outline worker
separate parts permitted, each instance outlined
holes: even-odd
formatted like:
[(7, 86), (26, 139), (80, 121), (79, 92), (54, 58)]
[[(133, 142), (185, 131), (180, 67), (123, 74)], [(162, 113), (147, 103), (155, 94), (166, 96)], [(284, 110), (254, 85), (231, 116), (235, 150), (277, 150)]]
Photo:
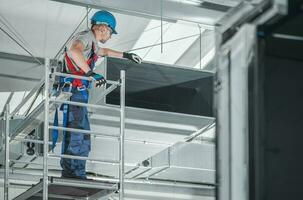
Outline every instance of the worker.
[[(112, 34), (117, 34), (116, 27), (116, 19), (110, 12), (103, 10), (95, 13), (91, 19), (91, 29), (78, 33), (73, 39), (70, 46), (65, 53), (65, 65), (64, 69), (66, 73), (90, 77), (93, 79), (96, 87), (100, 87), (105, 85), (106, 81), (103, 75), (94, 72), (95, 63), (99, 57), (105, 57), (105, 56), (121, 58), (125, 58), (139, 64), (141, 63), (141, 58), (137, 55), (133, 53), (121, 52), (106, 48), (99, 47), (97, 42), (106, 43), (111, 38)], [(75, 156), (88, 157), (91, 147), (90, 135), (71, 131), (63, 131), (62, 154)], [(65, 104), (62, 106), (63, 114), (63, 126), (70, 128), (79, 129), (90, 130), (90, 126), (88, 116), (88, 112), (86, 107)], [(62, 158), (61, 161), (62, 173), (62, 177), (73, 178), (86, 179), (86, 161), (84, 160), (66, 158)], [(65, 87), (62, 89), (70, 88), (72, 95), (70, 99), (72, 101), (84, 103), (88, 103), (89, 94), (88, 89), (89, 85), (89, 81), (77, 79), (65, 78), (64, 81), (65, 86), (68, 82), (71, 87)]]

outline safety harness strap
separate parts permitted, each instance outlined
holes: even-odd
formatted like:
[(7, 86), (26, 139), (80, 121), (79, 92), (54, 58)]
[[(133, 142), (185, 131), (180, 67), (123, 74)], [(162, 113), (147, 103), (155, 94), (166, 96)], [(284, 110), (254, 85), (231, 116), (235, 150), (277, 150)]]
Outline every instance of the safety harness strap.
[[(73, 89), (78, 89), (76, 90), (80, 91), (84, 98), (88, 98), (88, 93), (86, 90), (87, 86), (88, 87), (89, 83), (88, 81), (74, 78), (66, 78), (60, 77), (60, 85), (63, 85), (63, 87), (67, 84), (71, 84), (72, 87), (71, 87), (69, 92), (72, 92)], [(72, 60), (68, 55), (65, 48), (65, 71), (71, 74), (83, 76), (85, 73), (83, 70), (75, 65)], [(90, 66), (91, 70), (93, 70), (96, 62), (98, 58), (97, 54), (95, 52), (95, 47), (93, 42), (92, 41), (92, 46), (87, 64)], [(63, 127), (67, 127), (68, 125), (68, 112), (69, 108), (68, 104), (63, 104), (61, 108), (62, 111), (63, 109)], [(52, 132), (53, 140), (52, 147), (52, 151), (55, 147), (58, 139), (58, 130), (54, 130)], [(65, 147), (66, 131), (63, 131), (62, 149), (62, 153), (66, 152), (65, 151)], [(55, 114), (54, 121), (54, 126), (58, 126), (58, 113), (57, 109)]]
[[(69, 106), (68, 104), (64, 104), (62, 105), (63, 115), (63, 127), (67, 127), (68, 125), (68, 114)], [(65, 152), (65, 145), (66, 145), (64, 141), (65, 141), (66, 137), (66, 131), (63, 131), (62, 147), (61, 152), (63, 155)]]
[[(56, 145), (58, 138), (58, 130), (56, 130), (54, 129), (52, 133), (52, 138), (53, 138), (51, 150), (53, 151)], [(54, 119), (53, 127), (54, 126), (58, 126), (58, 109), (56, 108)]]

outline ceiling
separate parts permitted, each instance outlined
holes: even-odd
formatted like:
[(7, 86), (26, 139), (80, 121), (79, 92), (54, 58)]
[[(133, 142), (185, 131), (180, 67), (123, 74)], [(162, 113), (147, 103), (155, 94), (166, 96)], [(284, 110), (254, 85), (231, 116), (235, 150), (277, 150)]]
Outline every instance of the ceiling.
[[(131, 51), (137, 53), (147, 61), (192, 68), (213, 70), (214, 66), (212, 62), (214, 55), (215, 38), (213, 29), (215, 24), (223, 19), (229, 11), (243, 3), (243, 0), (209, 0), (205, 1), (199, 0), (114, 0), (108, 1), (86, 0), (29, 0), (25, 1), (13, 0), (0, 0), (0, 66), (1, 70), (0, 77), (0, 89), (1, 105), (0, 110), (2, 110), (5, 103), (9, 98), (11, 92), (15, 92), (11, 97), (11, 104), (16, 106), (25, 96), (26, 92), (32, 89), (44, 75), (43, 59), (46, 57), (51, 58), (58, 58), (60, 50), (66, 45), (66, 41), (76, 32), (86, 29), (89, 25), (89, 19), (97, 9), (106, 9), (112, 12), (117, 19), (117, 28), (118, 34), (113, 36), (103, 47), (107, 47), (122, 51)], [(161, 31), (161, 16), (163, 20), (163, 28)], [(161, 49), (161, 35), (163, 44)]]
[[(116, 0), (106, 1), (84, 0), (60, 0), (56, 1), (40, 0), (30, 0), (26, 1), (10, 0), (0, 0), (0, 23), (1, 27), (0, 34), (0, 42), (1, 40), (0, 52), (21, 55), (40, 57), (47, 57), (54, 58), (75, 29), (80, 24), (78, 31), (87, 28), (87, 20), (84, 18), (87, 13), (87, 6), (99, 9), (106, 9), (114, 12), (118, 22), (117, 30), (119, 34), (114, 36), (105, 46), (109, 47), (122, 51), (131, 50), (140, 36), (148, 25), (151, 19), (160, 19), (161, 7), (161, 1), (135, 0)], [(242, 0), (230, 0), (226, 1), (220, 0), (210, 0), (206, 1), (194, 0), (164, 0), (162, 4), (162, 9), (163, 19), (173, 23), (183, 24), (196, 27), (198, 23), (210, 28), (226, 13), (228, 9), (238, 4)], [(88, 14), (89, 18), (95, 11), (93, 8)], [(157, 31), (158, 39), (160, 38), (161, 32)], [(1, 68), (5, 66), (0, 62)], [(20, 45), (16, 44), (16, 40)], [(17, 74), (20, 71), (16, 70)]]
[[(44, 75), (43, 59), (46, 57), (51, 58), (58, 58), (59, 52), (65, 45), (67, 40), (76, 32), (86, 29), (89, 25), (89, 19), (97, 9), (106, 9), (112, 12), (117, 19), (117, 30), (118, 34), (113, 36), (103, 47), (107, 47), (122, 51), (132, 51), (137, 53), (147, 61), (194, 68), (214, 69), (211, 61), (214, 56), (214, 36), (213, 25), (223, 17), (233, 7), (237, 6), (242, 0), (163, 0), (162, 4), (160, 0), (115, 0), (107, 1), (85, 0), (58, 0), (54, 1), (44, 0), (29, 0), (25, 1), (13, 0), (0, 0), (0, 66), (1, 70), (0, 77), (0, 94), (2, 105), (9, 99), (9, 93), (14, 92), (10, 103), (16, 105), (25, 97), (25, 92), (32, 89)], [(163, 47), (161, 52), (161, 4), (162, 8), (163, 30), (162, 28)]]

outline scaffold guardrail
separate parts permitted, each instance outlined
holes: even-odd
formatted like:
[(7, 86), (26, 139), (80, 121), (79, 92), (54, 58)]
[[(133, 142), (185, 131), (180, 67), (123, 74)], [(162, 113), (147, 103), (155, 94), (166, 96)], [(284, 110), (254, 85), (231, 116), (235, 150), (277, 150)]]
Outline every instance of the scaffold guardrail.
[[(49, 115), (50, 103), (74, 105), (93, 108), (99, 108), (106, 109), (106, 106), (86, 103), (82, 103), (65, 100), (59, 100), (55, 98), (51, 98), (50, 85), (52, 84), (50, 79), (57, 76), (75, 78), (83, 80), (93, 81), (93, 79), (89, 77), (73, 75), (64, 73), (55, 72), (51, 72), (50, 59), (46, 58), (45, 61), (45, 77), (41, 81), (20, 104), (16, 108), (11, 114), (9, 110), (9, 104), (6, 105), (5, 114), (6, 127), (5, 132), (5, 163), (4, 186), (4, 200), (9, 200), (9, 195), (8, 191), (9, 185), (9, 172), (10, 162), (15, 162), (15, 160), (9, 160), (9, 152), (10, 132), (9, 127), (10, 119), (15, 115), (25, 102), (29, 100), (39, 89), (44, 86), (44, 131), (43, 140), (33, 140), (21, 138), (14, 138), (14, 140), (24, 142), (31, 142), (41, 144), (43, 144), (43, 195), (43, 200), (48, 200), (48, 187), (49, 183), (48, 170), (48, 158), (64, 158), (84, 160), (119, 165), (119, 181), (117, 182), (119, 193), (119, 199), (122, 200), (124, 197), (124, 182), (125, 174), (124, 170), (125, 160), (124, 142), (125, 128), (125, 70), (120, 70), (120, 80), (116, 81), (107, 80), (107, 85), (110, 85), (102, 94), (101, 98), (105, 98), (107, 94), (113, 91), (118, 87), (120, 87), (120, 108), (109, 108), (120, 112), (120, 134), (106, 134), (96, 131), (78, 129), (59, 126), (54, 126), (50, 125)], [(53, 129), (67, 131), (79, 132), (87, 134), (117, 138), (119, 141), (119, 160), (114, 160), (94, 159), (87, 157), (53, 154), (49, 153), (49, 147), (50, 143), (49, 138), (49, 131)]]

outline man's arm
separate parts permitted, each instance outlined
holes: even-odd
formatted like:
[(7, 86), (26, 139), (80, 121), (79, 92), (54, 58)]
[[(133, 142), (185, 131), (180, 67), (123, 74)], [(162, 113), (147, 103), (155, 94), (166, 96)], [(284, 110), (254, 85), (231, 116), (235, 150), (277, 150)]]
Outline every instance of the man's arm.
[(79, 40), (75, 40), (72, 45), (69, 52), (70, 52), (70, 56), (77, 65), (78, 66), (84, 71), (86, 76), (91, 77), (96, 81), (95, 85), (96, 87), (100, 87), (106, 83), (106, 81), (102, 75), (101, 74), (97, 74), (92, 71), (87, 63), (83, 54), (84, 46), (84, 44)]
[(101, 48), (98, 53), (98, 55), (103, 57), (106, 56), (120, 58), (125, 58), (130, 60), (136, 63), (140, 64), (142, 61), (142, 59), (137, 55), (133, 53), (122, 52), (113, 50), (111, 49), (105, 48)]
[(70, 56), (75, 63), (86, 73), (90, 71), (90, 68), (86, 61), (84, 56), (83, 53), (84, 47), (83, 43), (79, 40), (75, 40), (72, 44), (72, 45), (69, 51), (70, 52)]
[(123, 58), (123, 52), (117, 51), (111, 49), (105, 48), (101, 48), (98, 53), (98, 55), (103, 57), (107, 56), (110, 57)]

